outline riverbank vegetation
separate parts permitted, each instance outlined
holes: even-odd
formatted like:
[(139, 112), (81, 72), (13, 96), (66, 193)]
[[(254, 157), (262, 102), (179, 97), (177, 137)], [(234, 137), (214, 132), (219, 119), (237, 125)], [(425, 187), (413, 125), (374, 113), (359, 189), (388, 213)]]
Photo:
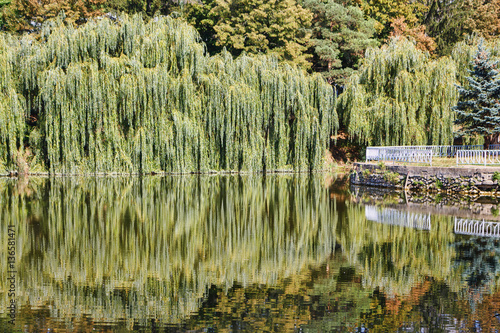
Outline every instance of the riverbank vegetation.
[[(1, 4), (0, 70), (0, 174), (15, 170), (19, 173), (42, 172), (72, 174), (104, 172), (134, 173), (236, 171), (307, 171), (324, 169), (329, 157), (355, 158), (364, 145), (402, 145), (453, 144), (461, 128), (452, 109), (459, 102), (457, 84), (468, 90), (467, 76), (480, 39), (493, 60), (497, 59), (500, 47), (494, 29), (496, 7), (486, 3), (463, 4), (386, 2), (341, 2), (334, 0), (279, 0), (265, 3), (253, 0), (235, 1), (213, 0), (194, 1), (104, 0), (73, 3), (57, 0), (39, 3), (15, 0)], [(464, 143), (482, 143), (483, 139), (474, 132), (461, 138)]]

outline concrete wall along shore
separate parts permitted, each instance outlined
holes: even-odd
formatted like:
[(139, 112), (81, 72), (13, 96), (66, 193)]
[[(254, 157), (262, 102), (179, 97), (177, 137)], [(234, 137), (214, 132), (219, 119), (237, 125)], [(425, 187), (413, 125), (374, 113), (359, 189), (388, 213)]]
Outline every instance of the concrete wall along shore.
[(354, 163), (354, 167), (351, 176), (351, 184), (389, 188), (451, 193), (463, 193), (476, 194), (485, 192), (489, 195), (493, 195), (500, 196), (499, 184), (497, 178), (500, 178), (500, 167), (441, 167), (407, 166), (390, 165), (367, 163)]

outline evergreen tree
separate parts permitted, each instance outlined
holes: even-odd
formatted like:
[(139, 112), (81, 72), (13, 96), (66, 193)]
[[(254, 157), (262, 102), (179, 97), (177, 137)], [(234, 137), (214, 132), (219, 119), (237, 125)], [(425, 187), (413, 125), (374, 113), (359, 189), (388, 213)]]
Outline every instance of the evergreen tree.
[(353, 4), (348, 4), (342, 3), (338, 0), (305, 0), (303, 3), (304, 7), (308, 9), (314, 14), (312, 26), (312, 36), (310, 43), (313, 47), (314, 52), (313, 67), (314, 71), (322, 72), (324, 76), (330, 83), (334, 83), (342, 85), (347, 78), (358, 65), (359, 60), (363, 57), (365, 50), (369, 47), (374, 47), (378, 46), (378, 41), (373, 37), (375, 33), (375, 21), (372, 19), (365, 19), (362, 10)]
[(466, 78), (469, 83), (469, 87), (459, 86), (458, 89), (460, 95), (458, 104), (453, 109), (456, 113), (457, 118), (454, 123), (460, 126), (458, 133), (461, 135), (482, 135), (485, 139), (485, 149), (490, 143), (498, 141), (500, 130), (500, 105), (498, 101), (500, 97), (500, 81), (497, 77), (498, 73), (496, 69), (497, 63), (490, 60), (490, 52), (487, 51), (481, 42), (475, 57), (471, 63), (474, 69), (469, 72), (473, 75)]

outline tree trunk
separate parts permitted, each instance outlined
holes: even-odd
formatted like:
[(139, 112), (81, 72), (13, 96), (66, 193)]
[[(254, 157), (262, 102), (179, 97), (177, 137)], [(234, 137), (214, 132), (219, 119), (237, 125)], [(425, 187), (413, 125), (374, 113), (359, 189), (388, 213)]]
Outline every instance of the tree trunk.
[(484, 148), (485, 150), (489, 149), (489, 145), (492, 144), (500, 144), (500, 133), (495, 133), (493, 134), (484, 136)]

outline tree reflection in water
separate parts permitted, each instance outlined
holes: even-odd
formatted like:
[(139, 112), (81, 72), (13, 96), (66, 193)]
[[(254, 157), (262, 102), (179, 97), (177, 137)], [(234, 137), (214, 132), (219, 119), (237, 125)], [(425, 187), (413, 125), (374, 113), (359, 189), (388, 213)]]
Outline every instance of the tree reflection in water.
[[(452, 216), (430, 215), (430, 231), (367, 220), (364, 206), (347, 201), (348, 192), (339, 193), (337, 188), (328, 188), (321, 177), (282, 175), (278, 176), (201, 176), (124, 178), (61, 178), (0, 181), (0, 227), (5, 236), (7, 224), (15, 224), (17, 229), (18, 301), (17, 328), (26, 327), (30, 331), (132, 331), (182, 331), (186, 330), (249, 331), (360, 332), (367, 329), (371, 332), (472, 330), (480, 328), (484, 331), (500, 328), (496, 315), (500, 312), (497, 240), (454, 234)], [(4, 318), (7, 301), (6, 282), (3, 278), (0, 282), (0, 318)], [(1, 257), (0, 268), (6, 272), (6, 258)], [(5, 247), (7, 238), (1, 237), (0, 246)]]

